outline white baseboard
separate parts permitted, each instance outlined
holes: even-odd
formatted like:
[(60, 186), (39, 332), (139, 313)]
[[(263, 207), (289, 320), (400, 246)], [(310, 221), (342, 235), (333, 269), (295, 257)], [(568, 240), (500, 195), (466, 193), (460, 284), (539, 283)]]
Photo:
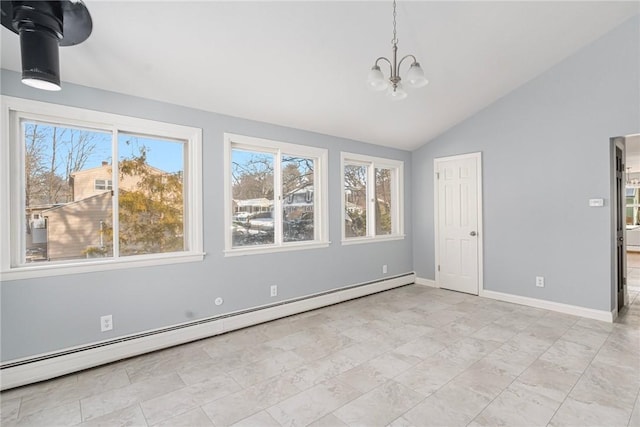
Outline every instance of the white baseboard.
[[(519, 304), (563, 313), (607, 322), (613, 322), (616, 318), (618, 314), (617, 309), (612, 310), (611, 312), (598, 310), (544, 300), (504, 293), (480, 289), (479, 296), (497, 300)], [(437, 288), (440, 288), (434, 280), (416, 277), (415, 284)], [(624, 296), (628, 299), (628, 294)]]
[(0, 369), (0, 389), (4, 390), (57, 377), (63, 375), (142, 354), (204, 338), (315, 309), (379, 292), (410, 284), (415, 282), (415, 274), (411, 273), (373, 283), (356, 285), (279, 303), (239, 313), (178, 326), (178, 328), (156, 331), (150, 331), (145, 334), (120, 338), (111, 342), (103, 342), (53, 353), (33, 356), (28, 359), (8, 361), (2, 365), (10, 365)]
[(480, 290), (480, 296), (497, 300), (529, 306), (587, 318), (608, 322), (613, 322), (617, 313), (612, 312), (593, 309), (556, 302), (521, 296), (486, 290)]
[(434, 280), (417, 277), (415, 279), (415, 284), (421, 285), (424, 286), (439, 288), (439, 287)]

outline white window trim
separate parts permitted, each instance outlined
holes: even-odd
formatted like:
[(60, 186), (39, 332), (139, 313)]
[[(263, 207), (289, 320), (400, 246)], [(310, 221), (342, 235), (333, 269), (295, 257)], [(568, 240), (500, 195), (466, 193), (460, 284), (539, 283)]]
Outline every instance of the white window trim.
[[(238, 256), (322, 248), (328, 247), (330, 243), (328, 237), (328, 150), (316, 147), (307, 146), (229, 133), (224, 133), (224, 229), (225, 243), (224, 256)], [(290, 154), (296, 156), (317, 159), (314, 174), (314, 230), (316, 239), (312, 241), (300, 242), (284, 242), (277, 244), (264, 245), (248, 247), (233, 248), (231, 231), (233, 223), (232, 212), (232, 184), (231, 175), (232, 153), (233, 148), (257, 152)], [(282, 202), (281, 178), (279, 173), (274, 173), (274, 205)], [(274, 219), (274, 236), (282, 233), (282, 225)], [(274, 168), (280, 170), (280, 160), (276, 154)]]
[[(0, 147), (0, 202), (0, 281), (13, 280), (111, 270), (135, 267), (199, 261), (203, 260), (202, 171), (202, 129), (72, 107), (13, 97), (1, 96), (2, 143)], [(185, 245), (190, 250), (179, 252), (87, 260), (64, 261), (33, 265), (20, 265), (18, 259), (23, 243), (23, 217), (24, 177), (22, 171), (23, 148), (21, 144), (19, 119), (30, 119), (55, 123), (72, 127), (81, 127), (110, 132), (117, 138), (117, 131), (187, 141), (188, 146), (185, 164), (184, 196), (185, 200)]]
[[(341, 159), (341, 241), (342, 245), (364, 244), (368, 243), (401, 240), (405, 238), (404, 229), (404, 162), (396, 160), (346, 152), (341, 152)], [(367, 236), (357, 237), (346, 237), (345, 230), (346, 213), (344, 179), (344, 169), (347, 164), (368, 166), (367, 187)], [(375, 221), (371, 221), (375, 207), (374, 193), (375, 189), (375, 168), (385, 168), (394, 170), (392, 188), (392, 233), (388, 235), (375, 235)]]

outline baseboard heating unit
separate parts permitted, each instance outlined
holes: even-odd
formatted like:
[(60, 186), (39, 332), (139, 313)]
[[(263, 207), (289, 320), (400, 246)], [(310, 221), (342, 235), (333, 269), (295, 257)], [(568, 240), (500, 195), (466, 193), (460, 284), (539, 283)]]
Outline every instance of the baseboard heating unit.
[(380, 280), (352, 285), (324, 292), (209, 318), (121, 337), (109, 340), (5, 362), (0, 367), (0, 389), (4, 390), (49, 379), (150, 352), (201, 339), (319, 308), (384, 291), (414, 283), (416, 275), (412, 272)]

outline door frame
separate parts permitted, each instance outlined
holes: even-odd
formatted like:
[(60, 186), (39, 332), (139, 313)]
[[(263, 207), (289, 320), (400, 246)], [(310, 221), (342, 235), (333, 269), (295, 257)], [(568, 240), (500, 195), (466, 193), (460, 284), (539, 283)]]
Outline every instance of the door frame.
[(477, 201), (477, 210), (478, 216), (477, 220), (478, 264), (478, 295), (482, 297), (484, 292), (483, 279), (483, 244), (484, 238), (483, 216), (482, 203), (483, 199), (482, 190), (482, 152), (473, 152), (470, 153), (434, 158), (433, 169), (434, 193), (434, 233), (435, 255), (434, 259), (435, 285), (440, 288), (440, 273), (437, 268), (440, 263), (440, 252), (439, 237), (440, 233), (439, 226), (439, 193), (437, 172), (439, 164), (446, 161), (467, 159), (471, 158), (476, 159)]
[[(617, 220), (619, 200), (618, 200), (616, 178), (616, 148), (621, 148), (623, 155), (623, 169), (626, 167), (626, 138), (622, 136), (610, 138), (610, 149), (611, 165), (610, 169), (611, 187), (611, 239), (611, 264), (612, 268), (611, 283), (611, 308), (614, 321), (618, 314), (618, 275), (617, 242)], [(623, 235), (623, 275), (624, 280), (623, 289), (624, 298), (623, 305), (628, 305), (629, 299), (627, 284), (626, 261), (627, 252), (626, 249), (626, 231)], [(624, 196), (622, 202), (625, 207), (623, 209), (623, 218), (626, 218), (626, 199)], [(626, 170), (623, 171), (623, 181), (626, 181)]]

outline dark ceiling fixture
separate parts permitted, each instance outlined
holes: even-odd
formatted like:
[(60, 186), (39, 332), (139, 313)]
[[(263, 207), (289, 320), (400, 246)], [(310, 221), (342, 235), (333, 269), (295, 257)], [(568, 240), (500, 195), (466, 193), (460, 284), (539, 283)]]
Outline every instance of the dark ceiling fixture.
[(22, 82), (35, 88), (53, 91), (60, 90), (59, 54), (57, 46), (71, 46), (79, 44), (88, 38), (92, 30), (92, 21), (88, 10), (81, 0), (44, 1), (15, 1), (1, 0), (1, 22), (3, 26), (18, 34), (20, 38), (22, 69)]

